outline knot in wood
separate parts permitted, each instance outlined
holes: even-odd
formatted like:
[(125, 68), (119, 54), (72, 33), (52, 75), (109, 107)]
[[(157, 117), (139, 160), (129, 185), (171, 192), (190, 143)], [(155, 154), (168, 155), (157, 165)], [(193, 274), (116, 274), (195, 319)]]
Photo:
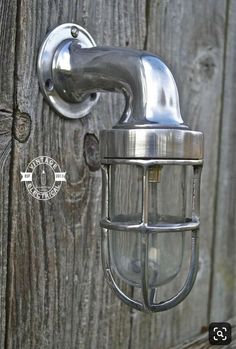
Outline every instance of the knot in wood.
[(199, 74), (203, 81), (204, 80), (211, 80), (215, 72), (216, 66), (215, 60), (213, 56), (211, 54), (207, 53), (206, 53), (204, 54), (203, 54), (199, 57), (198, 58), (197, 67), (198, 65), (198, 70)]
[(31, 119), (29, 114), (20, 112), (21, 111), (17, 111), (14, 116), (14, 123), (13, 130), (14, 136), (18, 141), (22, 143), (26, 142), (29, 137), (31, 130)]
[(89, 133), (85, 135), (84, 140), (84, 153), (83, 151), (85, 161), (90, 171), (96, 171), (100, 169), (100, 161), (99, 146), (99, 142), (97, 138), (94, 134), (89, 134)]

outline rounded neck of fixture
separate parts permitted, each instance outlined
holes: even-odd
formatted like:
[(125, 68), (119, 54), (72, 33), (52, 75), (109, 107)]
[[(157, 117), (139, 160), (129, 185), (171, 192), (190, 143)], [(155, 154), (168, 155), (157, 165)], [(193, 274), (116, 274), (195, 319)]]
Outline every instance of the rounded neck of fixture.
[(72, 103), (79, 103), (84, 96), (101, 91), (121, 92), (125, 97), (125, 109), (120, 119), (114, 128), (172, 128), (189, 129), (184, 123), (180, 113), (178, 91), (172, 74), (167, 66), (156, 56), (148, 52), (125, 48), (109, 47), (100, 47), (82, 48), (76, 39), (72, 39), (63, 41), (54, 54), (53, 65), (53, 79), (55, 88), (62, 98)]

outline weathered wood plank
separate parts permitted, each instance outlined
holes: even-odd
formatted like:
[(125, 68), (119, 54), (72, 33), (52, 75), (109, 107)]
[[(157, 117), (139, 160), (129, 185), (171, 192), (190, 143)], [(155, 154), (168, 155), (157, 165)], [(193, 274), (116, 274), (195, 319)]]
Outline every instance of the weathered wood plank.
[[(17, 67), (16, 76), (18, 109), (15, 130), (13, 175), (12, 210), (11, 269), (11, 291), (9, 315), (7, 348), (45, 348), (102, 348), (128, 348), (130, 337), (130, 309), (113, 296), (105, 283), (101, 269), (99, 218), (100, 220), (101, 180), (100, 171), (92, 172), (86, 164), (83, 154), (86, 134), (90, 133), (97, 136), (100, 129), (109, 127), (119, 118), (120, 98), (103, 97), (93, 114), (87, 118), (74, 121), (64, 120), (52, 112), (39, 93), (36, 71), (37, 52), (47, 30), (63, 22), (74, 22), (86, 26), (99, 44), (130, 45), (142, 48), (145, 36), (145, 2), (132, 0), (128, 4), (124, 1), (115, 2), (99, 1), (46, 1), (21, 1), (19, 11), (18, 36)], [(40, 202), (30, 196), (20, 181), (20, 171), (24, 171), (28, 163), (38, 155), (48, 155), (55, 159), (67, 174), (67, 182), (56, 197), (50, 201)], [(89, 156), (89, 150), (84, 152)]]
[(5, 338), (6, 318), (7, 314), (6, 309), (7, 270), (8, 242), (9, 237), (8, 234), (9, 196), (10, 159), (11, 149), (13, 100), (14, 88), (14, 68), (15, 58), (14, 54), (15, 46), (15, 35), (16, 5), (16, 1), (8, 1), (2, 0), (0, 3), (0, 31), (1, 35), (0, 42), (0, 348), (4, 348)]
[[(233, 116), (234, 106), (233, 87), (235, 76), (233, 68), (235, 48), (234, 32), (235, 6), (231, 2), (226, 55), (225, 46), (227, 19), (226, 0), (222, 1), (148, 1), (147, 12), (145, 8), (145, 1), (94, 2), (89, 0), (55, 1), (27, 1), (19, 2), (15, 102), (18, 107), (14, 114), (14, 144), (11, 203), (11, 244), (9, 270), (8, 348), (97, 348), (101, 349), (112, 348), (167, 348), (201, 332), (201, 327), (209, 324), (208, 314), (211, 309), (211, 320), (224, 320), (234, 312), (235, 292), (233, 261), (235, 249), (234, 238), (234, 162), (233, 155), (234, 143)], [(142, 314), (131, 310), (113, 296), (104, 281), (101, 270), (99, 221), (100, 213), (101, 179), (96, 158), (89, 148), (90, 140), (96, 152), (96, 138), (100, 129), (110, 127), (119, 117), (123, 103), (120, 97), (108, 95), (102, 98), (92, 115), (85, 119), (74, 121), (63, 120), (52, 112), (39, 94), (36, 66), (38, 48), (48, 29), (66, 21), (75, 22), (86, 26), (99, 44), (129, 46), (147, 49), (158, 54), (168, 63), (176, 78), (180, 93), (181, 107), (184, 119), (194, 128), (205, 131), (206, 146), (205, 167), (203, 174), (201, 248), (200, 269), (196, 285), (186, 301), (171, 311), (155, 315)], [(20, 179), (20, 171), (24, 171), (30, 160), (41, 154), (55, 158), (67, 173), (67, 182), (53, 200), (41, 203), (30, 197)], [(0, 281), (1, 298), (0, 317), (1, 328), (0, 347), (4, 346), (6, 265), (9, 156), (11, 133), (11, 118), (2, 112), (3, 133), (0, 137), (0, 152), (2, 161), (0, 181), (1, 188), (0, 199), (2, 205), (0, 226), (2, 233), (0, 261), (1, 270)], [(0, 70), (0, 91), (4, 91), (0, 99), (0, 108), (7, 110), (12, 109), (14, 59), (9, 71), (10, 78), (6, 78), (3, 65)], [(8, 45), (5, 38), (1, 43), (3, 62), (8, 52), (14, 52), (13, 41), (15, 27), (13, 23), (7, 34)], [(0, 2), (1, 13), (9, 12), (7, 21), (14, 19), (16, 6)], [(220, 127), (222, 114), (222, 126), (220, 172), (217, 171)], [(210, 257), (214, 241), (216, 245), (212, 270)], [(218, 201), (216, 221), (214, 217), (216, 197)], [(212, 304), (208, 302), (211, 282)], [(148, 35), (146, 38), (146, 20), (148, 20)], [(7, 29), (5, 16), (2, 28)], [(216, 226), (216, 238), (212, 237)], [(220, 189), (217, 197), (217, 182)], [(230, 232), (225, 239), (225, 230)], [(211, 279), (212, 271), (216, 276)], [(227, 82), (222, 86), (224, 78)]]
[(208, 325), (209, 290), (211, 273), (211, 259), (212, 239), (214, 228), (214, 217), (216, 193), (219, 137), (220, 127), (222, 86), (223, 74), (224, 49), (226, 18), (226, 1), (217, 0), (199, 1), (166, 1), (149, 0), (147, 49), (161, 56), (169, 65), (175, 77), (179, 90), (182, 114), (185, 121), (193, 128), (205, 132), (205, 164), (202, 180), (202, 197), (200, 251), (200, 268), (194, 288), (190, 294), (184, 302), (172, 310), (155, 316), (142, 314), (134, 312), (132, 349), (138, 348), (141, 342), (143, 348), (166, 348), (200, 332), (202, 326)]
[[(209, 342), (208, 335), (208, 331), (206, 331), (206, 332), (192, 339), (187, 340), (179, 345), (174, 347), (169, 348), (171, 349), (208, 349), (212, 348), (212, 346)], [(215, 346), (215, 348), (230, 349), (234, 349), (236, 346), (236, 319), (235, 317), (227, 321), (229, 323), (232, 325), (232, 340), (230, 344), (228, 345)]]
[(8, 237), (8, 222), (9, 204), (8, 200), (9, 184), (10, 155), (11, 149), (11, 138), (12, 118), (10, 113), (4, 113), (0, 112), (0, 347), (3, 348), (5, 340), (6, 314), (6, 295), (7, 273), (7, 259)]
[(13, 109), (14, 77), (14, 67), (15, 59), (14, 52), (15, 48), (16, 16), (16, 1), (9, 1), (1, 0), (0, 5), (0, 30), (1, 34), (0, 47), (0, 110), (8, 111)]
[(236, 5), (235, 1), (229, 1), (228, 14), (228, 22), (226, 40), (224, 83), (221, 130), (221, 135), (219, 151), (220, 158), (218, 166), (219, 175), (218, 180), (217, 207), (215, 215), (215, 228), (214, 251), (212, 257), (213, 261), (211, 303), (210, 315), (211, 321), (222, 321), (236, 314), (236, 271), (235, 267), (236, 263), (236, 209), (235, 202), (236, 182), (235, 178), (236, 172), (235, 150), (236, 144), (235, 113), (236, 104), (235, 97), (236, 71), (235, 65), (236, 45)]

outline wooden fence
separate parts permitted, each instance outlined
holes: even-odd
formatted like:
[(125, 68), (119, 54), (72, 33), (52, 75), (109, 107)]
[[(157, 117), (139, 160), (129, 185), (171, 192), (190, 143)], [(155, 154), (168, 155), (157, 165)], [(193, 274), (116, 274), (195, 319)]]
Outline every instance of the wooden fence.
[[(235, 159), (236, 139), (236, 63), (236, 2), (232, 0), (63, 0), (0, 0), (0, 11), (0, 205), (0, 348), (31, 349), (43, 348), (82, 349), (162, 349), (182, 343), (187, 339), (197, 335), (212, 321), (223, 321), (235, 315), (236, 295), (236, 246), (235, 221), (236, 163)], [(86, 27), (99, 45), (125, 46), (148, 50), (159, 55), (169, 66), (175, 76), (180, 96), (181, 109), (184, 120), (194, 129), (203, 131), (205, 135), (205, 162), (202, 181), (200, 268), (194, 289), (185, 301), (174, 309), (160, 314), (143, 314), (132, 310), (115, 298), (104, 281), (101, 267), (99, 226), (101, 190), (101, 175), (97, 155), (99, 130), (111, 127), (119, 118), (124, 103), (119, 96), (105, 95), (88, 118), (72, 121), (63, 119), (56, 115), (43, 100), (38, 85), (36, 66), (38, 49), (48, 30), (63, 22), (74, 22)], [(55, 159), (67, 173), (67, 183), (54, 199), (44, 202), (32, 198), (20, 181), (20, 171), (25, 171), (27, 164), (38, 155), (48, 155)]]

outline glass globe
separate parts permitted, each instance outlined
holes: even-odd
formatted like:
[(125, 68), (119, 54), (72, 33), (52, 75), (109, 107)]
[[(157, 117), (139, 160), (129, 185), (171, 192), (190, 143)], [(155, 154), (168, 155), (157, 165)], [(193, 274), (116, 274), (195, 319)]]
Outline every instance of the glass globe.
[[(191, 183), (189, 174), (190, 170), (187, 166), (166, 165), (150, 167), (148, 171), (148, 224), (153, 226), (159, 224), (163, 225), (173, 223), (173, 224), (186, 222), (188, 211), (191, 212), (191, 193), (188, 189), (187, 182)], [(142, 222), (143, 178), (143, 167), (132, 165), (115, 165), (110, 167), (110, 180), (109, 219), (117, 224), (138, 224)], [(170, 232), (147, 232), (146, 237), (148, 240), (148, 284), (150, 288), (160, 286), (169, 282), (179, 273), (182, 264), (184, 247), (184, 232)], [(132, 286), (141, 287), (141, 260), (142, 238), (141, 232), (137, 231), (131, 231), (109, 230), (109, 246), (111, 258), (111, 266), (113, 271), (123, 280), (128, 284)]]

